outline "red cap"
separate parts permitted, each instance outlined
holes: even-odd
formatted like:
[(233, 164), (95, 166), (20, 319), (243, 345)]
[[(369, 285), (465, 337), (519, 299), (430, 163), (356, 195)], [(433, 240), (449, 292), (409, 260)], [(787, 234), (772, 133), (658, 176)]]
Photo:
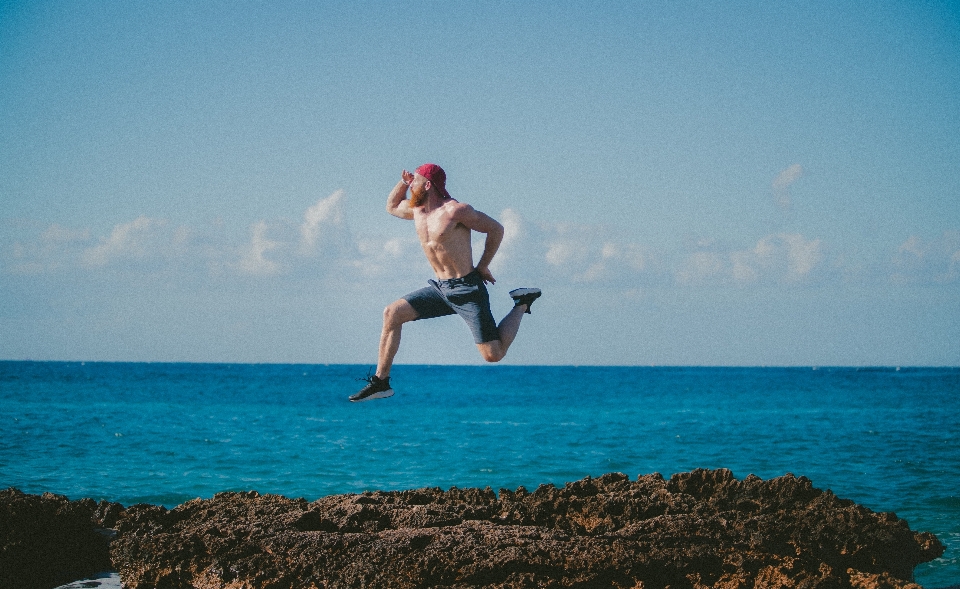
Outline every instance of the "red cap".
[(445, 187), (446, 175), (443, 169), (438, 165), (431, 163), (426, 163), (417, 168), (415, 173), (421, 175), (431, 182), (432, 186), (436, 187), (443, 196), (447, 198), (451, 197)]

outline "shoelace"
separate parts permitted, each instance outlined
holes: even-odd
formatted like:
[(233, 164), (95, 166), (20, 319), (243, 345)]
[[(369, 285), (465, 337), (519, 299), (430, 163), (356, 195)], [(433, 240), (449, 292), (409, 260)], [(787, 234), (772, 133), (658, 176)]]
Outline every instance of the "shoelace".
[(356, 379), (360, 381), (366, 382), (369, 384), (373, 384), (373, 377), (374, 379), (376, 373), (372, 374), (370, 369), (369, 368), (366, 377)]
[(374, 385), (374, 378), (376, 378), (378, 383), (384, 383), (389, 380), (389, 377), (385, 379), (381, 379), (376, 376), (375, 372), (371, 374), (371, 369), (368, 369), (367, 376), (363, 378), (358, 378), (357, 380), (365, 382), (370, 385)]

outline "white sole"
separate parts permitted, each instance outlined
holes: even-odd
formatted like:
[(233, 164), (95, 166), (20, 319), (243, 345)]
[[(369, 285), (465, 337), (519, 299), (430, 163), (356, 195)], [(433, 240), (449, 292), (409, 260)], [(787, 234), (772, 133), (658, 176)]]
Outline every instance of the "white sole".
[(536, 288), (519, 288), (514, 290), (513, 290), (508, 293), (510, 297), (515, 298), (531, 294), (540, 294), (542, 289)]
[(390, 397), (394, 395), (393, 389), (387, 389), (387, 390), (374, 393), (362, 399), (350, 399), (351, 402), (363, 402), (378, 399), (386, 398)]

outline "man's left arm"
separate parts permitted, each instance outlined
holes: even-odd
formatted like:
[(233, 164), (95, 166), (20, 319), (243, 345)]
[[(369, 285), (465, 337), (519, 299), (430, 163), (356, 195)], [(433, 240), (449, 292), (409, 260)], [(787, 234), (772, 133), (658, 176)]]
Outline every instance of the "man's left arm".
[(501, 243), (504, 235), (504, 228), (498, 221), (466, 204), (458, 212), (455, 219), (468, 228), (486, 235), (484, 251), (475, 267), (484, 281), (492, 284), (496, 282), (489, 270), (489, 266)]

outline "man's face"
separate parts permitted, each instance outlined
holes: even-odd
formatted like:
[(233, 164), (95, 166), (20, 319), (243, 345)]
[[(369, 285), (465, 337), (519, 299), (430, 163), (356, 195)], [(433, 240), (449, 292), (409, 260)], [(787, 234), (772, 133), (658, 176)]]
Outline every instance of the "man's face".
[(421, 206), (425, 203), (427, 194), (427, 179), (423, 176), (419, 174), (414, 174), (414, 178), (410, 184), (410, 196), (411, 206), (417, 207)]

